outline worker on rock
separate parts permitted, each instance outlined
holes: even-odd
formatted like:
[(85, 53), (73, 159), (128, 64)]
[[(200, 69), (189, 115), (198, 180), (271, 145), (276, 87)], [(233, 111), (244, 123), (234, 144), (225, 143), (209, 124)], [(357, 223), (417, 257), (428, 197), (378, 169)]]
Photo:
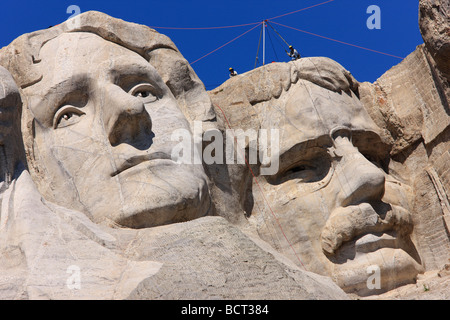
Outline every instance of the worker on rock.
[(230, 78), (236, 76), (238, 74), (233, 68), (229, 68), (230, 74)]
[(290, 44), (289, 49), (291, 51), (287, 52), (288, 56), (290, 56), (293, 62), (294, 61), (300, 59), (301, 57), (297, 50), (291, 45)]

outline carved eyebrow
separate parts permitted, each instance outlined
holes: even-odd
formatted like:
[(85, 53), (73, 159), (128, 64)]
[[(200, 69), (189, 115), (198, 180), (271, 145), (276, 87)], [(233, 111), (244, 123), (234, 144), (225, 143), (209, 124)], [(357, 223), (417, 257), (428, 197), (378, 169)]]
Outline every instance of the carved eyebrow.
[[(45, 91), (40, 102), (31, 106), (35, 118), (47, 126), (53, 126), (53, 118), (55, 114), (62, 105), (66, 103), (79, 104), (78, 107), (85, 102), (84, 99), (91, 84), (91, 75), (83, 73), (81, 74), (77, 74), (65, 79), (58, 83), (53, 85)], [(79, 97), (81, 93), (81, 101), (77, 101)]]
[(52, 96), (52, 100), (58, 99), (62, 101), (64, 96), (71, 92), (77, 91), (81, 88), (85, 88), (90, 85), (91, 75), (83, 73), (81, 74), (77, 74), (65, 79), (58, 83), (53, 85), (44, 92), (43, 96), (47, 98)]
[(290, 147), (280, 151), (280, 159), (279, 157), (280, 165), (280, 172), (283, 168), (288, 167), (298, 161), (309, 156), (308, 151), (311, 151), (313, 149), (324, 148), (324, 149), (332, 145), (330, 137), (327, 135), (323, 135), (316, 138), (298, 142), (294, 144)]
[(148, 64), (127, 63), (121, 64), (117, 64), (108, 72), (113, 82), (123, 88), (125, 91), (129, 91), (133, 87), (135, 83), (130, 83), (128, 82), (144, 81), (148, 82), (156, 88), (160, 89), (158, 82), (162, 80), (159, 74)]
[(279, 153), (282, 155), (286, 154), (290, 154), (294, 152), (301, 152), (306, 150), (310, 148), (327, 146), (331, 146), (332, 144), (331, 138), (327, 135), (320, 135), (320, 136), (305, 140), (296, 142), (286, 148), (281, 152)]
[[(312, 149), (323, 148), (329, 147), (333, 145), (332, 141), (329, 135), (321, 135), (319, 137), (295, 143), (292, 146), (280, 151), (280, 166), (283, 167), (288, 166), (297, 161), (305, 157), (308, 158), (308, 151)], [(384, 144), (378, 134), (372, 131), (358, 130), (350, 130), (352, 134), (353, 145), (358, 148), (361, 152), (365, 152), (380, 156), (388, 156), (390, 151), (389, 146)]]

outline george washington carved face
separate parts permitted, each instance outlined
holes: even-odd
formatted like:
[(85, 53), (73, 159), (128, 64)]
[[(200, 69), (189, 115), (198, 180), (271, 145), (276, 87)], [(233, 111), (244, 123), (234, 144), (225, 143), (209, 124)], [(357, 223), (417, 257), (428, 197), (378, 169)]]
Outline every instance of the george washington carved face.
[(40, 61), (38, 65), (43, 79), (23, 90), (29, 104), (24, 109), (32, 124), (32, 130), (23, 133), (33, 135), (32, 155), (29, 159), (32, 175), (40, 191), (45, 198), (62, 206), (83, 211), (97, 222), (114, 223), (122, 226), (140, 228), (190, 220), (205, 215), (209, 208), (209, 196), (204, 172), (202, 166), (178, 164), (170, 155), (175, 142), (170, 140), (172, 131), (181, 128), (189, 129), (189, 123), (181, 112), (173, 95), (153, 66), (140, 55), (126, 48), (88, 32), (63, 33), (45, 43), (40, 50)]

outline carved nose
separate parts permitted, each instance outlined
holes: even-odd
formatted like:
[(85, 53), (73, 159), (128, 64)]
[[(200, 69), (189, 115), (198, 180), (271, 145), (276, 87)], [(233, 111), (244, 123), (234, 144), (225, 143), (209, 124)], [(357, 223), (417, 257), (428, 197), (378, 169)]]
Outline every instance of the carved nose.
[(105, 117), (105, 129), (107, 130), (108, 138), (112, 146), (116, 146), (122, 143), (127, 143), (132, 145), (147, 144), (151, 133), (152, 124), (150, 115), (148, 113), (145, 108), (144, 102), (139, 98), (131, 95), (116, 87), (109, 90), (109, 96), (104, 109)]
[(342, 203), (343, 206), (365, 202), (379, 200), (383, 197), (385, 189), (385, 177), (381, 170), (368, 161), (361, 154), (361, 159), (351, 161), (349, 164), (344, 165), (342, 172), (344, 183), (345, 185), (343, 189), (344, 193), (344, 199)]
[(385, 190), (385, 176), (382, 170), (377, 167), (363, 156), (349, 141), (342, 152), (342, 157), (339, 163), (339, 167), (336, 172), (341, 188), (341, 205), (344, 206), (379, 200), (383, 197)]

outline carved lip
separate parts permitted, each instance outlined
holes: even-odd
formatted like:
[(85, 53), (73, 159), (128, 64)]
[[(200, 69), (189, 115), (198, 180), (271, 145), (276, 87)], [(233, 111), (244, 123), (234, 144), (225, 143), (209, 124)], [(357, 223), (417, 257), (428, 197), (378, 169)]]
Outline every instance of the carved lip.
[[(359, 205), (340, 208), (333, 212), (322, 232), (321, 237), (322, 248), (327, 255), (335, 255), (340, 247), (345, 243), (357, 240), (369, 234), (378, 235), (384, 233), (391, 233), (395, 232), (394, 238), (398, 238), (411, 233), (413, 225), (411, 214), (405, 209), (398, 206), (384, 204), (384, 210), (380, 210), (380, 207), (374, 207), (366, 202)], [(369, 242), (392, 245), (392, 238), (381, 239), (373, 238)]]
[(111, 175), (111, 177), (114, 177), (129, 169), (138, 165), (144, 162), (146, 162), (154, 160), (172, 160), (170, 155), (167, 154), (163, 152), (152, 152), (154, 153), (149, 153), (144, 155), (134, 156), (131, 157), (123, 161)]
[(399, 236), (395, 230), (394, 231), (386, 232), (380, 233), (382, 234), (372, 233), (366, 234), (358, 238), (355, 242), (355, 251), (359, 253), (367, 253), (376, 251), (382, 248), (389, 248), (396, 249), (400, 248), (399, 240)]

